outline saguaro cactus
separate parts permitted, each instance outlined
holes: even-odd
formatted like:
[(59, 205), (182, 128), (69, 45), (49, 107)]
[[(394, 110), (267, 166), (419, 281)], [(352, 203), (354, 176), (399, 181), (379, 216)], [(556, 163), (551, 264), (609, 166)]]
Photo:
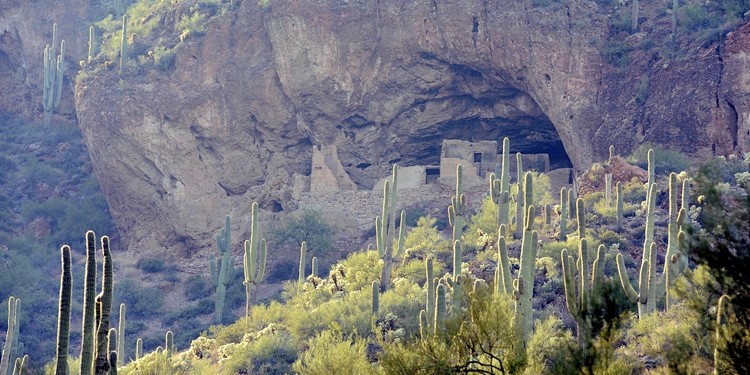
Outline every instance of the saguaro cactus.
[(612, 199), (612, 174), (608, 172), (605, 176), (605, 202), (606, 208), (610, 208), (611, 207)]
[(383, 260), (384, 264), (381, 276), (381, 282), (380, 284), (381, 292), (385, 292), (390, 286), (390, 280), (392, 271), (393, 257), (399, 253), (404, 245), (405, 227), (404, 212), (400, 213), (402, 219), (399, 232), (398, 242), (394, 250), (393, 238), (395, 234), (395, 225), (396, 219), (395, 214), (398, 201), (397, 193), (398, 179), (398, 166), (394, 165), (392, 171), (392, 176), (390, 180), (386, 180), (384, 184), (384, 192), (381, 216), (376, 217), (376, 245), (379, 255)]
[(265, 274), (267, 254), (267, 247), (265, 239), (259, 239), (260, 235), (257, 222), (258, 214), (258, 202), (253, 202), (251, 211), (251, 239), (244, 242), (244, 282), (246, 290), (246, 316), (249, 316), (254, 291), (258, 284), (262, 282)]
[(713, 375), (719, 375), (729, 373), (725, 363), (722, 357), (722, 351), (724, 348), (723, 342), (725, 318), (729, 296), (723, 294), (718, 300), (716, 316), (716, 329), (714, 353), (714, 368)]
[(125, 329), (126, 309), (126, 305), (122, 302), (119, 307), (119, 317), (118, 326), (117, 333), (118, 331), (117, 344), (117, 356), (118, 360), (115, 367), (122, 367), (124, 364), (124, 359), (126, 358), (124, 341), (125, 343)]
[(524, 190), (523, 167), (522, 159), (522, 155), (520, 152), (516, 154), (517, 172), (517, 183), (516, 206), (516, 218), (515, 237), (520, 238), (526, 221), (524, 217), (525, 213)]
[(457, 240), (458, 241), (454, 241), (453, 252), (453, 272), (452, 276), (454, 281), (461, 273), (462, 263), (462, 247), (461, 242)]
[(429, 318), (426, 322), (430, 327), (434, 319), (436, 302), (435, 301), (436, 297), (435, 292), (436, 294), (435, 284), (433, 264), (433, 260), (430, 256), (425, 260), (426, 276), (426, 285), (427, 293), (426, 310), (426, 314)]
[(17, 358), (15, 362), (14, 370), (13, 371), (13, 375), (26, 375), (26, 368), (28, 364), (29, 356), (25, 355), (21, 358)]
[(215, 304), (215, 315), (214, 320), (215, 324), (221, 324), (223, 316), (223, 310), (225, 301), (227, 284), (233, 279), (234, 274), (234, 270), (231, 251), (231, 218), (227, 215), (225, 219), (225, 227), (216, 238), (218, 252), (220, 259), (216, 261), (212, 252), (209, 255), (209, 264), (211, 280), (216, 289)]
[(95, 323), (96, 295), (96, 237), (94, 231), (89, 231), (85, 233), (86, 251), (86, 261), (84, 277), (83, 311), (82, 326), (82, 338), (80, 375), (89, 375), (93, 372), (95, 331), (96, 329)]
[(516, 323), (516, 329), (525, 344), (526, 343), (532, 331), (533, 325), (531, 300), (533, 293), (535, 263), (538, 245), (538, 233), (532, 229), (533, 222), (535, 218), (534, 206), (529, 204), (526, 216), (526, 225), (523, 232), (521, 250), (519, 275), (516, 281), (514, 281), (514, 295), (516, 298), (516, 311), (515, 315)]
[(623, 191), (623, 187), (622, 183), (618, 181), (616, 185), (616, 223), (618, 228), (622, 225), (624, 218), (624, 214)]
[(126, 67), (127, 61), (127, 52), (128, 48), (127, 33), (127, 26), (128, 18), (126, 13), (122, 19), (121, 44), (120, 53), (120, 57), (119, 72), (121, 76), (123, 74)]
[(510, 162), (509, 157), (509, 140), (506, 136), (503, 140), (502, 156), (500, 170), (496, 165), (496, 172), (490, 175), (490, 196), (494, 204), (496, 204), (498, 209), (497, 222), (498, 228), (502, 225), (506, 225), (506, 227), (510, 224), (509, 217), (509, 211), (510, 207), (509, 202), (510, 178), (509, 167)]
[(656, 245), (653, 241), (656, 185), (652, 184), (647, 195), (647, 204), (648, 210), (647, 214), (644, 245), (639, 280), (639, 289), (637, 292), (630, 282), (624, 265), (624, 261), (621, 254), (617, 254), (617, 262), (618, 272), (622, 286), (627, 296), (633, 301), (638, 303), (639, 318), (651, 313), (655, 308), (656, 293), (655, 289), (656, 255)]
[(10, 295), (8, 302), (8, 328), (6, 334), (5, 343), (2, 349), (2, 356), (0, 359), (0, 374), (4, 375), (7, 374), (12, 360), (11, 354), (13, 353), (18, 341), (18, 328), (17, 313), (20, 302), (21, 301)]
[(69, 371), (67, 360), (68, 358), (71, 309), (72, 278), (71, 273), (71, 268), (70, 247), (66, 245), (61, 247), (61, 263), (62, 267), (59, 300), (57, 339), (57, 351), (55, 375), (67, 375)]
[(300, 255), (298, 275), (298, 282), (300, 285), (304, 283), (305, 279), (306, 256), (307, 246), (306, 242), (304, 241), (303, 241), (300, 248)]
[(45, 124), (50, 124), (52, 112), (59, 106), (61, 97), (63, 78), (65, 71), (64, 50), (65, 42), (63, 39), (60, 43), (60, 54), (57, 56), (57, 23), (53, 24), (53, 37), (52, 44), (46, 46), (44, 50), (43, 95), (43, 108), (45, 113), (44, 120)]
[(170, 330), (168, 330), (165, 335), (165, 347), (164, 349), (167, 353), (167, 355), (171, 355), (174, 354), (174, 345), (173, 332)]
[(135, 360), (137, 361), (141, 358), (143, 353), (142, 350), (143, 350), (142, 347), (143, 343), (141, 338), (138, 338), (136, 341), (136, 347), (135, 356)]
[(463, 282), (463, 278), (460, 274), (453, 278), (453, 283), (452, 288), (453, 286), (452, 303), (452, 312), (453, 316), (457, 316), (460, 312), (461, 308), (461, 304), (463, 297), (463, 289), (462, 284)]
[(429, 330), (428, 320), (426, 311), (424, 309), (420, 311), (419, 315), (419, 319), (420, 339), (423, 341), (427, 339)]
[(96, 55), (96, 49), (95, 32), (95, 28), (93, 25), (89, 27), (89, 32), (88, 53), (88, 57), (87, 61), (90, 62), (93, 60)]
[(506, 238), (503, 234), (504, 226), (501, 226), (498, 235), (497, 250), (498, 248), (498, 265), (495, 274), (495, 291), (510, 294), (512, 291), (512, 281)]
[(434, 331), (434, 335), (441, 336), (445, 332), (446, 310), (446, 293), (445, 286), (439, 283), (436, 287), (436, 297), (434, 321), (433, 325)]
[(463, 217), (467, 206), (465, 201), (465, 197), (463, 193), (463, 181), (462, 166), (459, 164), (456, 169), (456, 187), (455, 194), (451, 199), (451, 204), (448, 208), (448, 216), (449, 224), (452, 228), (452, 240), (453, 242), (461, 240), (464, 223)]
[(568, 208), (568, 196), (567, 189), (563, 187), (560, 191), (560, 224), (559, 241), (563, 242), (567, 240), (567, 220), (569, 217)]
[(380, 290), (378, 281), (376, 279), (372, 284), (372, 289), (371, 291), (372, 295), (371, 300), (372, 310), (372, 314), (375, 315), (377, 314), (379, 307), (379, 294)]
[(311, 261), (311, 275), (314, 277), (318, 277), (318, 266), (317, 257), (313, 257)]
[(109, 239), (107, 236), (103, 236), (101, 240), (103, 260), (102, 292), (96, 297), (97, 305), (97, 323), (97, 337), (96, 354), (94, 366), (96, 375), (103, 375), (108, 374), (110, 368), (113, 364), (109, 364), (109, 346), (108, 337), (110, 325), (110, 318), (113, 288), (113, 267)]
[[(578, 261), (574, 261), (573, 257), (569, 255), (567, 249), (561, 250), (561, 261), (563, 273), (563, 278), (567, 309), (576, 321), (578, 329), (578, 341), (580, 346), (585, 349), (591, 337), (591, 303), (594, 298), (598, 298), (603, 278), (604, 257), (603, 259), (604, 246), (602, 245), (598, 248), (596, 258), (591, 269), (587, 268), (588, 260), (587, 240), (584, 238), (579, 241), (578, 252)], [(577, 289), (575, 283), (576, 278), (581, 283)]]

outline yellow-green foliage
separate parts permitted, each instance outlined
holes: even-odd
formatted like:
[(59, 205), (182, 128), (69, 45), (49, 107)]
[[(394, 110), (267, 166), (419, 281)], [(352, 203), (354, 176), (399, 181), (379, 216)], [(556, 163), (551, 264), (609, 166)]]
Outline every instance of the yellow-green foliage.
[[(406, 278), (420, 285), (424, 284), (426, 280), (425, 264), (424, 260), (418, 259), (412, 259), (405, 261), (394, 270), (393, 276), (396, 278)], [(435, 258), (433, 265), (435, 275), (443, 275), (446, 271), (446, 265)]]
[(431, 255), (441, 259), (445, 259), (449, 258), (452, 252), (452, 248), (449, 241), (445, 239), (435, 226), (437, 220), (429, 216), (420, 217), (417, 222), (417, 226), (411, 229), (407, 234), (405, 238), (405, 248), (404, 259), (417, 258), (421, 259), (425, 256)]
[(618, 352), (633, 363), (637, 363), (637, 359), (645, 356), (663, 358), (665, 362), (662, 367), (670, 370), (669, 373), (688, 373), (701, 361), (700, 356), (703, 334), (698, 323), (699, 319), (694, 310), (689, 309), (683, 304), (678, 304), (667, 311), (657, 311), (642, 318), (633, 320), (633, 326), (626, 335), (627, 346), (621, 348)]
[[(487, 243), (493, 243), (497, 241), (497, 207), (489, 196), (482, 202), (482, 206), (478, 213), (471, 218), (468, 226), (464, 233), (464, 241), (466, 245), (482, 248)], [(534, 171), (530, 171), (533, 179), (533, 202), (535, 207), (542, 208), (547, 204), (551, 204), (555, 203), (551, 192), (551, 183), (548, 176)], [(511, 198), (509, 212), (513, 213), (516, 212), (516, 204)], [(536, 222), (538, 226), (544, 220), (542, 214), (537, 214)], [(517, 194), (517, 185), (511, 186), (511, 195)]]
[(333, 328), (322, 332), (308, 341), (308, 348), (294, 364), (293, 369), (300, 374), (320, 375), (339, 374), (360, 374), (365, 375), (378, 373), (375, 367), (368, 362), (366, 350), (366, 343), (362, 338), (344, 336), (340, 329)]
[(218, 348), (219, 368), (221, 374), (260, 373), (258, 374), (290, 373), (291, 367), (297, 357), (298, 348), (288, 332), (283, 325), (272, 325), (260, 331), (245, 334), (241, 342), (225, 344)]
[(199, 11), (195, 11), (192, 15), (183, 14), (180, 19), (176, 26), (177, 31), (180, 33), (180, 39), (183, 40), (191, 35), (200, 35), (205, 34), (207, 28), (206, 19), (206, 15)]
[(161, 375), (168, 374), (173, 375), (188, 374), (190, 373), (188, 364), (183, 360), (174, 360), (170, 358), (163, 352), (155, 352), (147, 353), (141, 360), (131, 362), (124, 367), (118, 369), (118, 374), (123, 375)]
[(527, 344), (526, 354), (528, 363), (524, 373), (528, 375), (547, 374), (564, 374), (575, 373), (577, 369), (572, 366), (573, 365), (567, 358), (576, 348), (577, 344), (570, 331), (565, 329), (559, 317), (555, 316), (551, 316), (544, 320), (536, 322), (534, 333), (530, 338)]

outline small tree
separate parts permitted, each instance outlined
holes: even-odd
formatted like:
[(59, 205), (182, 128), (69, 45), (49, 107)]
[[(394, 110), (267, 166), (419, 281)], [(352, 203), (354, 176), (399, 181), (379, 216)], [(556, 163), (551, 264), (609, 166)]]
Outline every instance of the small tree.
[(304, 240), (307, 243), (308, 253), (317, 254), (321, 254), (330, 248), (333, 231), (329, 224), (323, 219), (321, 213), (317, 211), (307, 210), (301, 210), (294, 214), (287, 216), (278, 227), (274, 228), (271, 233), (272, 243), (278, 246), (287, 246), (298, 249)]

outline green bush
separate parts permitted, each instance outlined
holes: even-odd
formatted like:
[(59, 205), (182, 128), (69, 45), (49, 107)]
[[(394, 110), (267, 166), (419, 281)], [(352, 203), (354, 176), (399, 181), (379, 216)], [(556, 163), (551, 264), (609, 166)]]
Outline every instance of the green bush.
[(333, 235), (333, 231), (329, 224), (324, 220), (320, 212), (309, 210), (303, 210), (287, 216), (278, 225), (271, 229), (270, 240), (275, 246), (286, 246), (298, 250), (303, 241), (307, 242), (308, 253), (317, 256), (323, 254), (329, 249)]
[(143, 258), (138, 261), (136, 267), (147, 273), (161, 273), (165, 271), (167, 267), (166, 266), (163, 259), (157, 258)]
[(137, 282), (131, 279), (125, 279), (123, 280), (118, 280), (117, 284), (114, 289), (114, 300), (117, 303), (112, 305), (114, 306), (124, 302), (127, 306), (128, 312), (128, 317), (136, 318), (153, 316), (161, 312), (164, 293), (157, 288), (149, 287), (144, 287)]
[(214, 289), (210, 282), (202, 275), (190, 275), (185, 281), (185, 294), (186, 298), (190, 301), (194, 301), (200, 299), (208, 297), (212, 294)]
[(377, 374), (376, 368), (369, 363), (365, 341), (360, 338), (346, 338), (341, 331), (334, 328), (322, 332), (308, 341), (308, 348), (294, 364), (293, 368), (297, 373), (313, 375), (346, 374)]
[(667, 148), (660, 145), (647, 143), (640, 146), (633, 152), (629, 158), (631, 162), (644, 169), (648, 168), (647, 154), (649, 149), (654, 149), (654, 160), (655, 164), (654, 169), (656, 174), (663, 175), (673, 172), (679, 173), (688, 169), (691, 164), (690, 158), (678, 151)]

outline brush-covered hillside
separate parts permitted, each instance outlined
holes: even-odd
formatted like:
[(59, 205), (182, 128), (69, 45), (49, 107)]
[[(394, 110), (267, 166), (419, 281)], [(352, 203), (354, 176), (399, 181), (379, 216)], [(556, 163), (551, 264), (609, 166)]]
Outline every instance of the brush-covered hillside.
[[(745, 355), (750, 337), (747, 275), (750, 156), (713, 159), (697, 167), (688, 167), (689, 159), (671, 150), (644, 148), (627, 160), (613, 152), (609, 160), (596, 164), (579, 179), (575, 189), (563, 188), (557, 196), (549, 193), (547, 176), (533, 172), (508, 173), (509, 155), (489, 178), (486, 201), (476, 215), (469, 216), (462, 190), (462, 170), (459, 166), (455, 195), (446, 200), (448, 227), (438, 230), (435, 218), (426, 216), (411, 224), (399, 207), (397, 167), (384, 189), (382, 214), (376, 218), (376, 244), (354, 252), (328, 269), (320, 269), (304, 244), (300, 250), (298, 279), (285, 283), (282, 293), (258, 302), (257, 289), (264, 283), (268, 246), (257, 224), (258, 206), (252, 206), (251, 235), (244, 243), (245, 255), (240, 264), (231, 258), (226, 230), (218, 234), (216, 256), (211, 259), (211, 277), (215, 284), (209, 318), (221, 317), (230, 284), (244, 283), (246, 302), (245, 316), (230, 324), (215, 326), (177, 346), (174, 338), (186, 335), (178, 329), (165, 329), (163, 342), (152, 350), (138, 337), (135, 347), (120, 338), (131, 336), (125, 313), (128, 304), (119, 305), (111, 290), (118, 287), (117, 263), (113, 265), (108, 238), (87, 233), (86, 275), (101, 272), (101, 287), (93, 277), (71, 288), (70, 248), (63, 247), (58, 329), (58, 359), (46, 358), (45, 373), (196, 374), (438, 374), (461, 373), (518, 374), (746, 374), (748, 363)], [(84, 295), (83, 309), (72, 314), (75, 323), (83, 314), (82, 345), (69, 346), (72, 295)], [(101, 267), (93, 260), (104, 257)]]

